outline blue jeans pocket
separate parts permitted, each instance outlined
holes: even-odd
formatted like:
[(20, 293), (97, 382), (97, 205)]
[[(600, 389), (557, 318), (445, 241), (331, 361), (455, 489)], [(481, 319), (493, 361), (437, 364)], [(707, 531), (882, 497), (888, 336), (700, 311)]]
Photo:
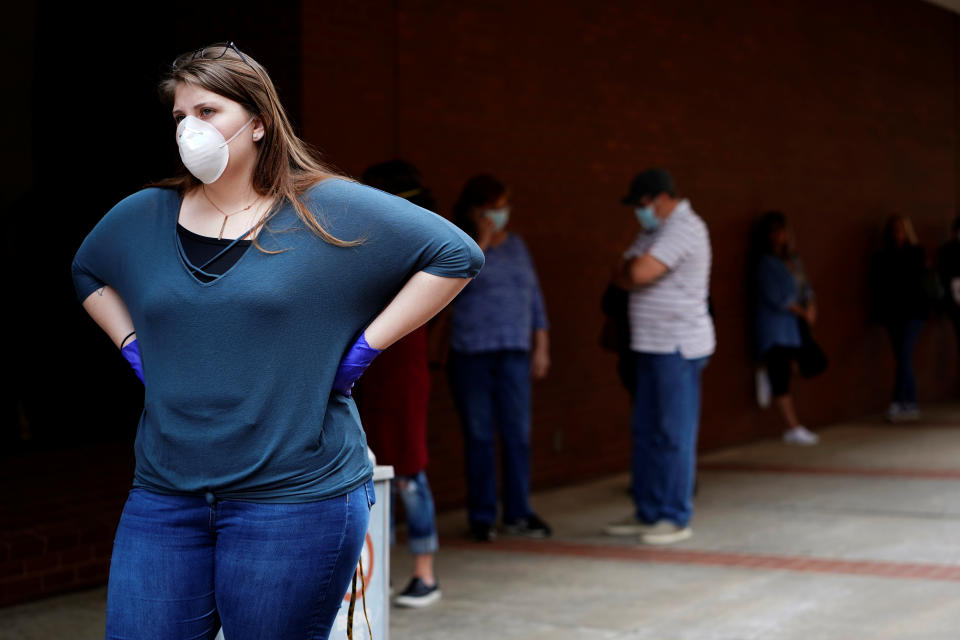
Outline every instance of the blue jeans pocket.
[(376, 497), (375, 490), (374, 481), (371, 479), (364, 484), (364, 488), (367, 500), (368, 508), (372, 508), (372, 507), (376, 502)]

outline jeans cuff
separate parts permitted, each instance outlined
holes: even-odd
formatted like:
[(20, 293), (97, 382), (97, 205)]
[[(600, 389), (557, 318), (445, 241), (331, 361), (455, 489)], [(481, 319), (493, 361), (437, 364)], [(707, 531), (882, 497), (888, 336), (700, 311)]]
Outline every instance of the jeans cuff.
[(411, 553), (416, 555), (437, 553), (438, 547), (438, 536), (435, 534), (429, 536), (420, 538), (408, 538), (408, 547)]

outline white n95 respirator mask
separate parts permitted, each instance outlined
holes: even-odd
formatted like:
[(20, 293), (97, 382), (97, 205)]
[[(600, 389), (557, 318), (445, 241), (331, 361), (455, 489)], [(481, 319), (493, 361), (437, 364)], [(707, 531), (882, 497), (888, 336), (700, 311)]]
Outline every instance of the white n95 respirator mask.
[(190, 173), (205, 184), (212, 184), (222, 175), (229, 161), (229, 143), (234, 139), (251, 123), (255, 116), (251, 118), (227, 141), (215, 126), (194, 116), (188, 115), (178, 125), (176, 135), (181, 160)]

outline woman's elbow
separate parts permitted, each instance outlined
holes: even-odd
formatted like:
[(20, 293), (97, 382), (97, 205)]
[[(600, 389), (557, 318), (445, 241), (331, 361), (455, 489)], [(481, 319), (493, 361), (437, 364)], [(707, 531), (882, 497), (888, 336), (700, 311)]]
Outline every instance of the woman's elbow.
[(485, 255), (478, 245), (474, 244), (469, 249), (469, 268), (468, 270), (471, 278), (477, 275), (485, 264)]

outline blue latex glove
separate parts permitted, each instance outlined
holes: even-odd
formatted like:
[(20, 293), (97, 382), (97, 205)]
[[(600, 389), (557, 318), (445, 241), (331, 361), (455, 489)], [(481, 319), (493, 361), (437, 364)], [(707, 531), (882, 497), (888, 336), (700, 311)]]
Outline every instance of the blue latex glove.
[(333, 384), (333, 390), (345, 396), (351, 396), (351, 391), (354, 384), (381, 351), (370, 346), (367, 342), (364, 332), (356, 341), (343, 357), (338, 365)]
[(128, 362), (141, 382), (145, 385), (142, 364), (141, 356), (138, 345), (137, 339), (134, 339), (121, 349), (121, 353)]

